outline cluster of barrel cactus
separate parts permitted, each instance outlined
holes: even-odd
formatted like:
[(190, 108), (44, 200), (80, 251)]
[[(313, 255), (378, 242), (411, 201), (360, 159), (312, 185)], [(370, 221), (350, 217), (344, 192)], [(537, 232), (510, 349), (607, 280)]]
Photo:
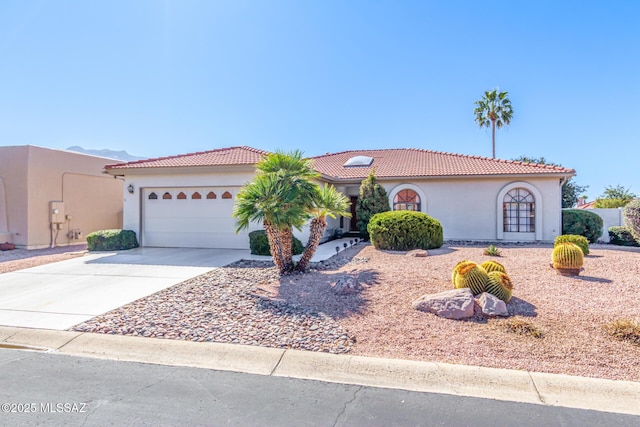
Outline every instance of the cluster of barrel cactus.
[(579, 273), (584, 261), (584, 257), (583, 250), (574, 243), (567, 242), (558, 244), (553, 248), (552, 259), (553, 266), (560, 274), (567, 275), (579, 275)]
[(475, 296), (485, 292), (487, 292), (506, 302), (510, 300), (512, 295), (513, 287), (512, 283), (503, 265), (493, 260), (487, 261), (479, 265), (471, 261), (465, 260), (458, 263), (453, 270), (452, 275), (452, 282), (455, 288), (469, 288)]

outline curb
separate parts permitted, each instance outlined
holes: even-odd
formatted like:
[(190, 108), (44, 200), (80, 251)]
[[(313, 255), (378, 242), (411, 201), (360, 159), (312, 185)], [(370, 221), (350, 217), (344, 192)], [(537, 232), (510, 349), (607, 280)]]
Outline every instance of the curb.
[(436, 393), (619, 413), (640, 415), (640, 382), (620, 381), (524, 371), (449, 364), (321, 353), (233, 344), (183, 341), (125, 336), (0, 326), (0, 347), (54, 352), (65, 355), (175, 366), (182, 366), (338, 383)]

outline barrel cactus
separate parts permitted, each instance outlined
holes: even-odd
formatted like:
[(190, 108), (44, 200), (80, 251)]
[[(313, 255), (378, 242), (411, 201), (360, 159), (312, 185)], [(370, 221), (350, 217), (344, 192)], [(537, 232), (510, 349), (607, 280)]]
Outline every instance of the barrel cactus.
[(469, 288), (474, 295), (478, 295), (485, 291), (488, 279), (487, 272), (480, 266), (473, 262), (467, 261), (467, 262), (459, 264), (454, 271), (454, 284), (455, 288)]
[(472, 262), (467, 260), (463, 260), (463, 261), (458, 262), (452, 271), (452, 283), (454, 286), (455, 288), (456, 281), (456, 277), (458, 273), (458, 269), (462, 266), (468, 263), (474, 263)]
[(553, 266), (561, 275), (578, 275), (584, 261), (584, 257), (582, 249), (578, 246), (572, 243), (561, 243), (554, 247), (552, 257)]
[(513, 286), (509, 276), (505, 273), (498, 271), (494, 271), (489, 273), (488, 274), (488, 280), (486, 288), (486, 292), (487, 292), (506, 302), (509, 302), (512, 296)]
[(505, 267), (501, 264), (495, 261), (491, 260), (482, 263), (481, 266), (488, 273), (495, 271), (499, 271), (503, 273), (507, 273)]

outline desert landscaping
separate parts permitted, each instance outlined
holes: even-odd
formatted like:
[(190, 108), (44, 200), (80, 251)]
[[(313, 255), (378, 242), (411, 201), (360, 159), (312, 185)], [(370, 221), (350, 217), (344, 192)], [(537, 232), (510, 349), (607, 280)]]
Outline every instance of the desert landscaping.
[[(483, 256), (484, 245), (446, 245), (430, 251), (427, 257), (412, 257), (403, 252), (380, 251), (369, 245), (357, 245), (316, 266), (309, 273), (280, 276), (271, 263), (242, 261), (189, 280), (90, 320), (73, 328), (78, 331), (200, 341), (224, 342), (337, 353), (496, 367), (632, 381), (640, 381), (640, 346), (629, 341), (619, 340), (606, 332), (606, 324), (619, 319), (638, 319), (639, 302), (640, 249), (593, 244), (579, 277), (563, 277), (550, 267), (551, 245), (513, 245), (500, 247), (501, 257)], [(514, 284), (513, 297), (507, 305), (509, 317), (487, 317), (478, 311), (468, 320), (451, 320), (413, 309), (412, 302), (422, 296), (452, 289), (451, 272), (457, 262), (468, 259), (481, 263), (491, 258), (504, 265)], [(333, 289), (337, 281), (351, 277), (359, 287), (355, 293), (337, 294)]]

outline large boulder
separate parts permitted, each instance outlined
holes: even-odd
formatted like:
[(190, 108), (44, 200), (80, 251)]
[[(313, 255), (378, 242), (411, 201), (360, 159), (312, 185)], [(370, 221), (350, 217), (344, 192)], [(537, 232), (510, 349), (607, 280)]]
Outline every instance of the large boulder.
[(412, 303), (414, 309), (421, 311), (433, 313), (441, 317), (452, 319), (462, 319), (474, 316), (474, 307), (475, 303), (473, 294), (469, 288), (463, 288), (438, 293), (425, 295), (419, 298)]
[(504, 301), (489, 293), (484, 292), (476, 299), (481, 309), (483, 314), (490, 317), (499, 316), (509, 316), (509, 313), (507, 309), (506, 304)]

